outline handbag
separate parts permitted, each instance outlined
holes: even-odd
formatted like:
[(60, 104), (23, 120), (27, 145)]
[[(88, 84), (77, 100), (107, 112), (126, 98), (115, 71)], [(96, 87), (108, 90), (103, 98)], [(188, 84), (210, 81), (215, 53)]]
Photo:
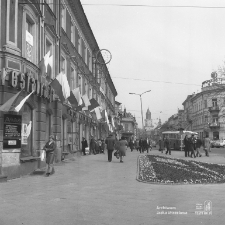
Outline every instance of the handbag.
[(115, 153), (114, 151), (114, 155), (118, 160), (119, 158), (119, 151), (118, 149)]

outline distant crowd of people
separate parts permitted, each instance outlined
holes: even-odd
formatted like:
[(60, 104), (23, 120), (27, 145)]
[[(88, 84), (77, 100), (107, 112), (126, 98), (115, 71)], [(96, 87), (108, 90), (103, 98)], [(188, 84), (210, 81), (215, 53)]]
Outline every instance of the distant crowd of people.
[(108, 153), (108, 161), (111, 162), (112, 160), (112, 154), (114, 150), (117, 151), (120, 159), (120, 162), (123, 162), (123, 157), (126, 156), (126, 151), (129, 146), (130, 149), (132, 153), (134, 149), (142, 153), (147, 150), (147, 153), (152, 150), (151, 140), (145, 139), (140, 138), (140, 140), (135, 140), (131, 138), (129, 141), (124, 137), (123, 137), (119, 140), (112, 134), (111, 134), (105, 139), (106, 140), (102, 139), (95, 140), (93, 136), (91, 136), (90, 143), (88, 144), (87, 140), (83, 137), (81, 142), (83, 155), (86, 155), (86, 151), (88, 147), (88, 153), (89, 155), (94, 154), (94, 155), (102, 153), (105, 154), (105, 150), (107, 149)]
[[(200, 139), (198, 135), (190, 134), (189, 135), (185, 135), (185, 137), (183, 141), (183, 145), (185, 154), (185, 157), (189, 157), (193, 158), (200, 157), (202, 156), (201, 152), (201, 148), (203, 148), (205, 152), (205, 156), (209, 157), (210, 148), (211, 146), (211, 142), (208, 136), (205, 137), (203, 141)], [(163, 154), (164, 149), (166, 152), (164, 153), (168, 154), (168, 152), (171, 156), (171, 148), (169, 139), (166, 137), (162, 140), (163, 139), (159, 139), (159, 152), (160, 150)]]

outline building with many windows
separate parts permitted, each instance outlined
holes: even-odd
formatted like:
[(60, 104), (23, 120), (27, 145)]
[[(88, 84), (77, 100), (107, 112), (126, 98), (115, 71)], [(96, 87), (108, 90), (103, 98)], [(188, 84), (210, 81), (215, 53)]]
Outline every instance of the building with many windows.
[[(80, 149), (81, 138), (85, 136), (88, 141), (91, 134), (97, 138), (107, 137), (108, 130), (104, 123), (97, 120), (89, 114), (84, 112), (79, 112), (73, 109), (68, 101), (61, 102), (49, 84), (61, 71), (66, 74), (71, 90), (78, 87), (82, 95), (87, 94), (89, 99), (93, 98), (97, 100), (101, 107), (107, 111), (108, 115), (114, 115), (115, 99), (117, 92), (103, 58), (99, 47), (79, 0), (42, 0), (38, 1), (10, 0), (0, 1), (0, 73), (1, 77), (0, 88), (0, 105), (21, 91), (18, 98), (18, 102), (32, 92), (34, 92), (18, 113), (12, 112), (0, 112), (0, 174), (10, 177), (16, 177), (30, 172), (41, 166), (40, 159), (40, 153), (50, 134), (55, 134), (57, 146), (57, 160), (61, 160), (61, 155), (75, 152)], [(6, 128), (15, 129), (19, 136), (21, 131), (21, 146), (16, 142), (11, 142), (6, 136)], [(44, 72), (40, 69), (43, 58), (49, 52), (50, 63)], [(31, 127), (29, 136), (25, 136), (26, 127)], [(13, 125), (13, 121), (21, 122)], [(6, 123), (10, 120), (11, 124)]]

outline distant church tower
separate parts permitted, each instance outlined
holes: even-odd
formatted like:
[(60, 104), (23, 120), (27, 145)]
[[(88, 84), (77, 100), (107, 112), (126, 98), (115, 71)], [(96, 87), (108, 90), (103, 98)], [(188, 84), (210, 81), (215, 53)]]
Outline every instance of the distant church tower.
[(159, 117), (158, 126), (161, 126), (162, 122), (161, 124), (161, 119)]
[(151, 117), (151, 113), (148, 107), (146, 114), (145, 124), (145, 128), (148, 132), (148, 130), (152, 130), (153, 128), (152, 120)]

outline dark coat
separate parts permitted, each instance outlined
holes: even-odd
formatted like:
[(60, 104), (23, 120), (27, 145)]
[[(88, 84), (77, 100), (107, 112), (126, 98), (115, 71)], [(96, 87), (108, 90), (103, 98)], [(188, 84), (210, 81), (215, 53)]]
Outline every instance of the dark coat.
[(107, 145), (107, 150), (114, 150), (116, 141), (115, 140), (112, 136), (111, 137), (107, 137), (105, 141), (105, 142)]
[(202, 143), (201, 139), (198, 138), (196, 142), (196, 148), (200, 148), (201, 147), (203, 143)]
[(170, 140), (166, 139), (164, 141), (164, 146), (168, 149), (170, 149), (169, 141)]
[(139, 146), (142, 147), (143, 147), (143, 140), (139, 140)]
[(46, 163), (49, 164), (53, 164), (54, 158), (54, 152), (56, 148), (56, 145), (54, 141), (50, 144), (48, 143), (51, 141), (48, 141), (45, 145), (43, 149), (46, 151)]
[(86, 146), (87, 148), (88, 146), (86, 138), (85, 140), (81, 142), (82, 146), (82, 150), (85, 150)]

